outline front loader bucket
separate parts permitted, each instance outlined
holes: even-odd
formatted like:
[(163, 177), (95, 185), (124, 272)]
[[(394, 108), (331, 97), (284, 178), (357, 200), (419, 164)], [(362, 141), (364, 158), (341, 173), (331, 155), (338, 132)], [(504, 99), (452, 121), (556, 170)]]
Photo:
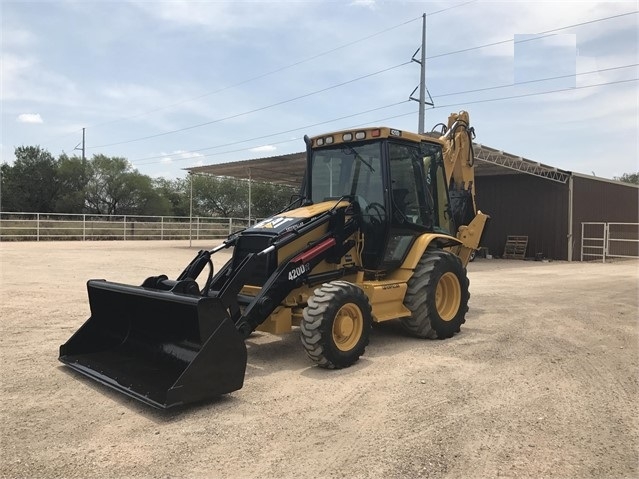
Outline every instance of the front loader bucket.
[(90, 280), (87, 285), (92, 317), (60, 348), (60, 361), (88, 377), (152, 406), (165, 408), (203, 400), (240, 389), (243, 384), (247, 358), (246, 346), (219, 299), (195, 296), (108, 282), (103, 280)]

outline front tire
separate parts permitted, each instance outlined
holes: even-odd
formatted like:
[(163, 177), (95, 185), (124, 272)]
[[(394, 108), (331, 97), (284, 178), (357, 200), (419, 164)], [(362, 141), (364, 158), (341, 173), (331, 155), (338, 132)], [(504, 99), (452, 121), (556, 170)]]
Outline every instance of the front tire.
[(371, 307), (365, 294), (359, 287), (345, 281), (334, 281), (323, 285), (314, 291), (314, 295), (309, 298), (307, 307), (303, 311), (303, 318), (300, 325), (301, 335), (301, 341), (309, 358), (322, 368), (337, 369), (348, 367), (355, 363), (364, 352), (368, 343), (372, 322)]
[(468, 310), (469, 290), (469, 281), (461, 261), (456, 255), (440, 249), (427, 249), (415, 268), (413, 275), (408, 281), (408, 286), (404, 304), (413, 313), (410, 317), (402, 318), (401, 323), (405, 330), (411, 335), (422, 338), (443, 339), (451, 337), (460, 330), (461, 325), (465, 322), (465, 315)]

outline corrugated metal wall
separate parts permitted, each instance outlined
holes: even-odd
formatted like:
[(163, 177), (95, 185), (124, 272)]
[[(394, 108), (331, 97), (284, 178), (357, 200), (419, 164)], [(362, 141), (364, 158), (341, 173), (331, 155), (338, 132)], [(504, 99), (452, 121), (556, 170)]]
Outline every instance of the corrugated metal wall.
[(580, 176), (573, 176), (573, 260), (579, 260), (581, 253), (581, 222), (604, 222), (635, 223), (639, 222), (639, 188), (629, 185), (618, 184)]
[(476, 177), (476, 197), (478, 208), (492, 217), (481, 245), (488, 247), (490, 254), (502, 257), (507, 235), (528, 235), (527, 257), (534, 257), (536, 253), (542, 253), (546, 258), (566, 260), (568, 252), (568, 185), (526, 174), (512, 174), (506, 175)]

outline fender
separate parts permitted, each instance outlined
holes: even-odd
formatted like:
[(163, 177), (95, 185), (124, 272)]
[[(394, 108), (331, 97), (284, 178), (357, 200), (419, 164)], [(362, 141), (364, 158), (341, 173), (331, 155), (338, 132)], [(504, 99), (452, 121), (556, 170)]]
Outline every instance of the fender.
[(425, 233), (416, 239), (400, 268), (402, 270), (409, 270), (411, 273), (416, 268), (417, 264), (430, 244), (435, 243), (439, 247), (443, 247), (458, 246), (462, 244), (460, 240), (450, 235), (439, 233)]

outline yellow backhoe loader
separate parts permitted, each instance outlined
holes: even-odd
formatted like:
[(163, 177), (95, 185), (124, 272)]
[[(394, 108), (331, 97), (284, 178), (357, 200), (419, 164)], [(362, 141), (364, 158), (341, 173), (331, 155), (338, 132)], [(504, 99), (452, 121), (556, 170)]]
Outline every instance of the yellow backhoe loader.
[[(305, 139), (307, 150), (307, 168), (300, 194), (285, 210), (229, 237), (213, 250), (202, 250), (174, 281), (163, 275), (147, 278), (140, 287), (93, 279), (87, 283), (91, 317), (60, 349), (60, 360), (76, 371), (150, 405), (162, 409), (203, 400), (242, 388), (248, 356), (244, 340), (256, 330), (280, 334), (299, 326), (302, 345), (310, 359), (322, 368), (345, 368), (356, 362), (367, 347), (372, 323), (398, 319), (409, 334), (422, 338), (449, 338), (459, 331), (468, 309), (469, 285), (465, 268), (471, 254), (477, 248), (488, 217), (476, 209), (472, 143), (473, 133), (466, 111), (451, 115), (441, 131), (420, 135), (386, 127), (351, 129)], [(232, 259), (214, 275), (211, 256), (220, 250), (233, 247)]]

